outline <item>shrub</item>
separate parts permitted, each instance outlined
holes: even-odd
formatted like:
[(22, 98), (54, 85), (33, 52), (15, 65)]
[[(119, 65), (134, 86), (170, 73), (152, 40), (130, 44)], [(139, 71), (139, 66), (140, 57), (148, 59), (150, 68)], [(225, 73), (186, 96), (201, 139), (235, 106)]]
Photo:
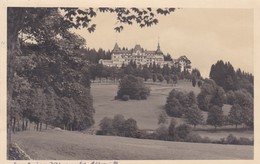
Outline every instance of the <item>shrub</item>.
[(161, 82), (165, 81), (164, 80), (164, 78), (162, 74), (157, 74), (157, 79)]
[(142, 99), (146, 99), (148, 95), (149, 97), (150, 91), (151, 90), (147, 87), (145, 85), (142, 78), (136, 77), (132, 75), (127, 75), (129, 76), (126, 76), (121, 80), (119, 85), (119, 89), (117, 93), (118, 98), (123, 99), (124, 94), (125, 95), (129, 95), (130, 100), (131, 99), (135, 99), (139, 100)]
[(203, 137), (201, 141), (201, 143), (212, 143), (212, 140), (208, 137)]
[(240, 137), (238, 141), (240, 145), (253, 145), (254, 143), (252, 142), (254, 141), (247, 138), (241, 137)]
[(123, 125), (124, 129), (124, 136), (129, 137), (136, 137), (138, 128), (137, 125), (136, 119), (135, 121), (133, 118), (130, 118), (126, 120)]
[(242, 145), (252, 145), (254, 144), (252, 139), (251, 141), (250, 139), (241, 137), (238, 139), (234, 135), (230, 134), (225, 138), (221, 138), (220, 140), (212, 142), (214, 143), (223, 144), (227, 144)]
[(168, 138), (169, 134), (168, 136), (168, 128), (164, 125), (162, 125), (157, 129), (156, 130), (157, 139), (162, 140), (168, 140), (169, 136)]
[(111, 118), (105, 117), (100, 121), (99, 125), (102, 132), (98, 132), (101, 134), (99, 135), (103, 135), (112, 134), (113, 132), (113, 126), (112, 124), (113, 120)]
[(226, 143), (229, 144), (238, 144), (239, 143), (237, 138), (231, 134), (229, 134), (226, 139)]
[(198, 143), (202, 142), (202, 137), (199, 135), (195, 133), (192, 133), (188, 134), (185, 141), (188, 142), (194, 142)]
[(176, 120), (173, 118), (172, 117), (168, 130), (169, 135), (174, 139), (174, 137), (175, 139), (177, 135), (176, 134), (176, 129), (175, 129), (177, 124)]
[(123, 95), (122, 98), (123, 101), (128, 101), (130, 99), (129, 96), (130, 95)]
[(116, 135), (122, 136), (124, 131), (124, 125), (125, 119), (123, 115), (118, 114), (116, 115), (115, 115), (112, 121), (113, 130)]
[(177, 127), (176, 128), (176, 133), (178, 137), (178, 138), (182, 139), (186, 139), (189, 134), (190, 134), (191, 130), (190, 126), (189, 126), (186, 124), (182, 124)]
[(140, 132), (138, 129), (136, 120), (132, 119), (134, 118), (130, 118), (126, 120), (125, 119), (123, 115), (118, 114), (116, 115), (115, 115), (113, 119), (106, 117), (103, 118), (100, 122), (99, 127), (100, 125), (100, 130), (95, 134), (100, 135), (114, 135), (130, 137), (142, 137), (140, 136), (142, 135), (137, 133)]

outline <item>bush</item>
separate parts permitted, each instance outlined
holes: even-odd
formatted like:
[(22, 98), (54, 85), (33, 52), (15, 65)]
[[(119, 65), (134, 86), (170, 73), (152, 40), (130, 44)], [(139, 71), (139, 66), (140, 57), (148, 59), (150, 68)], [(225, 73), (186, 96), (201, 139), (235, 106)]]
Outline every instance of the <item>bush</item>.
[(157, 129), (156, 130), (157, 139), (162, 140), (168, 140), (169, 137), (168, 132), (168, 128), (164, 125), (162, 125)]
[(241, 137), (238, 139), (234, 135), (230, 134), (225, 138), (221, 138), (220, 140), (212, 142), (214, 143), (223, 144), (227, 144), (242, 145), (251, 145), (255, 144), (252, 142), (254, 141), (247, 138)]
[(117, 116), (116, 114), (112, 120), (112, 118), (104, 117), (100, 122), (99, 127), (100, 125), (100, 130), (98, 130), (96, 134), (99, 135), (114, 135), (130, 137), (142, 137), (140, 133), (139, 135), (138, 132), (140, 132), (138, 129), (136, 120), (130, 118), (126, 120), (125, 119), (123, 115), (117, 114)]
[(124, 136), (129, 137), (136, 137), (137, 135), (138, 129), (136, 120), (132, 119), (134, 118), (130, 118), (126, 120), (123, 125), (124, 129)]
[(231, 134), (229, 134), (226, 139), (226, 143), (229, 144), (238, 144), (239, 142), (237, 138)]
[(190, 134), (191, 130), (190, 126), (189, 126), (186, 124), (183, 124), (179, 125), (176, 129), (176, 133), (178, 137), (178, 138), (182, 139), (186, 139), (189, 134)]
[(123, 95), (122, 98), (123, 101), (128, 101), (130, 99), (129, 96), (130, 95)]
[(101, 130), (99, 133), (101, 135), (108, 135), (113, 133), (113, 126), (112, 124), (113, 120), (111, 118), (105, 117), (100, 121), (99, 125)]
[(253, 145), (254, 144), (253, 140), (247, 139), (249, 138), (240, 137), (238, 141), (240, 145)]
[(201, 136), (195, 133), (191, 133), (189, 134), (188, 134), (185, 141), (188, 142), (194, 142), (199, 143), (203, 141), (201, 140), (203, 140)]
[(129, 76), (126, 76), (121, 80), (119, 85), (119, 89), (117, 93), (118, 98), (123, 99), (124, 94), (125, 95), (129, 95), (130, 100), (131, 99), (135, 99), (138, 100), (145, 99), (149, 96), (150, 92), (150, 89), (147, 87), (145, 85), (142, 78), (136, 77), (132, 75), (127, 75)]

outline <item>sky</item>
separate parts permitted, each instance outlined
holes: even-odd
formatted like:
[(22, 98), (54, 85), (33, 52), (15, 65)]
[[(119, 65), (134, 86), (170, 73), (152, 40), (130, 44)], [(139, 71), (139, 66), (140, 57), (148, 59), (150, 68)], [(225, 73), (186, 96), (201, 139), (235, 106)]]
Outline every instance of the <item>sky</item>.
[(98, 13), (96, 18), (92, 21), (97, 25), (97, 27), (94, 33), (88, 33), (86, 29), (74, 31), (86, 39), (87, 47), (97, 49), (101, 48), (107, 50), (112, 50), (116, 42), (121, 47), (133, 48), (135, 44), (140, 44), (144, 49), (151, 50), (156, 50), (159, 39), (161, 49), (165, 54), (168, 53), (175, 59), (183, 55), (185, 55), (191, 60), (193, 68), (199, 69), (203, 77), (208, 77), (211, 65), (216, 63), (219, 59), (231, 63), (235, 69), (240, 68), (247, 72), (253, 73), (253, 41), (254, 37), (253, 28), (253, 9), (213, 9), (185, 8), (183, 9), (179, 9), (167, 16), (157, 15), (159, 22), (157, 25), (151, 27), (141, 28), (136, 25), (124, 25), (124, 29), (122, 32), (118, 33), (114, 31), (114, 27), (118, 25), (116, 21), (116, 15), (109, 13)]

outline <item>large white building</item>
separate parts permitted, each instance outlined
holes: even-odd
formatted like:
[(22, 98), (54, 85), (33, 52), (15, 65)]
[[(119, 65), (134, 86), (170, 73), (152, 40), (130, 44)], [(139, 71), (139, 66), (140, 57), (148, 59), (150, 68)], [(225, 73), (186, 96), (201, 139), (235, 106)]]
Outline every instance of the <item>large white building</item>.
[(156, 65), (160, 65), (162, 68), (164, 65), (180, 67), (182, 72), (185, 69), (189, 71), (191, 70), (191, 63), (189, 59), (185, 56), (182, 56), (177, 59), (175, 59), (172, 61), (165, 61), (163, 52), (161, 51), (159, 43), (158, 44), (157, 49), (152, 51), (143, 49), (139, 44), (135, 45), (135, 47), (134, 48), (129, 50), (124, 48), (122, 49), (119, 47), (117, 43), (116, 43), (113, 50), (112, 51), (111, 60), (108, 60), (100, 59), (99, 63), (104, 65), (107, 66), (111, 67), (115, 66), (116, 67), (120, 67), (124, 64), (125, 65), (129, 64), (131, 61), (136, 63), (138, 65), (148, 65), (155, 63)]

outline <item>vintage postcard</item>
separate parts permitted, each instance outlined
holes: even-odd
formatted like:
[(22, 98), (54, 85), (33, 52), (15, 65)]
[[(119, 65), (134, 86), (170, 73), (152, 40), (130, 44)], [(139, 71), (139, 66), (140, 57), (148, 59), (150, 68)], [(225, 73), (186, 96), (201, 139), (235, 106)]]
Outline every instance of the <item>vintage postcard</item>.
[(195, 5), (193, 1), (186, 0), (180, 3), (167, 1), (157, 2), (153, 1), (135, 2), (122, 1), (117, 3), (99, 1), (95, 2), (89, 1), (72, 2), (68, 1), (25, 1), (9, 1), (1, 2), (1, 28), (4, 32), (1, 36), (1, 92), (1, 117), (3, 121), (1, 128), (1, 159), (5, 163), (38, 163), (63, 164), (67, 163), (90, 164), (151, 163), (168, 163), (195, 160), (199, 162), (228, 162), (244, 160), (251, 162), (257, 162), (258, 123), (257, 116), (257, 76), (259, 42), (257, 14), (259, 9), (256, 1), (224, 1), (198, 1)]

